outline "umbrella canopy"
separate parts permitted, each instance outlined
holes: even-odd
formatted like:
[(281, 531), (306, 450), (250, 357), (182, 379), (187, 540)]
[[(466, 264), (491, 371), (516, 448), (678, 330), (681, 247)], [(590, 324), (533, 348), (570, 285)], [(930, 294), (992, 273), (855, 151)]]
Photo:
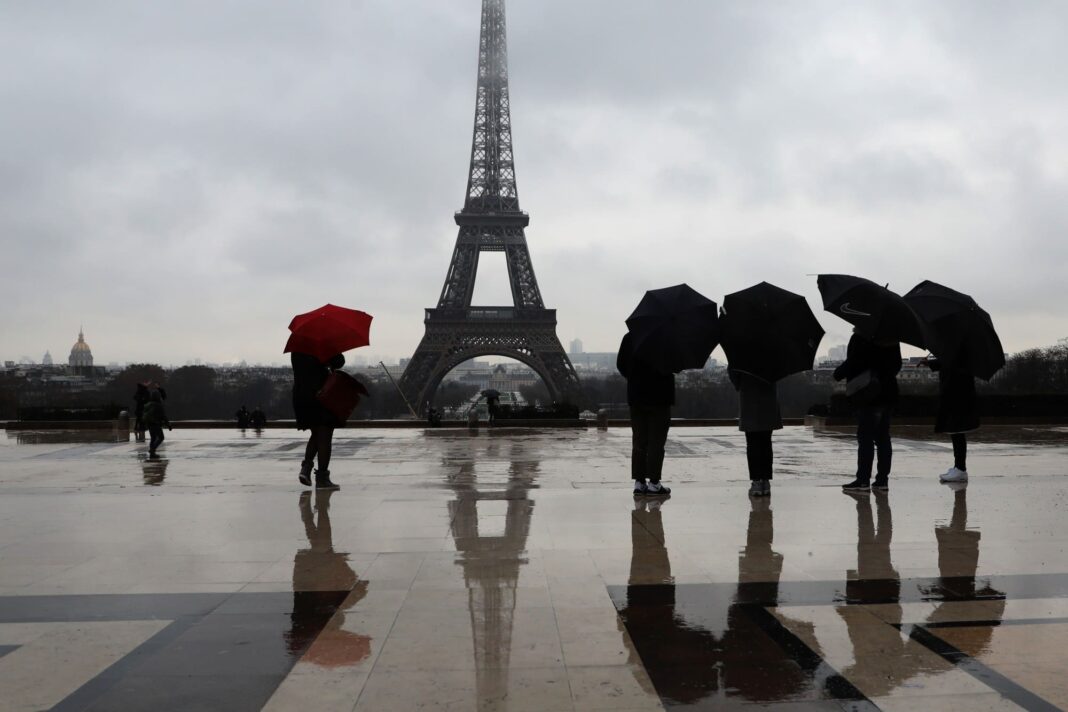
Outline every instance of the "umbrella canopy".
[(716, 304), (684, 283), (671, 287), (648, 291), (625, 323), (632, 335), (631, 358), (643, 361), (662, 373), (676, 373), (683, 370), (703, 368), (718, 341), (718, 309)]
[(499, 391), (495, 389), (485, 389), (481, 391), (481, 395), (482, 395), (488, 398), (494, 397), (498, 397), (501, 395)]
[(751, 373), (771, 383), (791, 374), (811, 369), (824, 332), (804, 297), (765, 282), (724, 297), (723, 312), (720, 321), (722, 345), (731, 368)]
[(977, 377), (988, 380), (1006, 363), (1002, 346), (989, 314), (979, 307), (972, 297), (931, 281), (923, 281), (904, 296), (905, 300), (921, 319), (930, 351), (947, 366), (967, 369)]
[(295, 316), (288, 327), (292, 333), (283, 352), (296, 352), (310, 354), (325, 362), (337, 354), (369, 344), (369, 331), (373, 317), (364, 312), (328, 304), (315, 310)]
[(886, 287), (864, 278), (850, 275), (825, 274), (818, 276), (817, 284), (823, 300), (824, 309), (838, 316), (856, 327), (859, 333), (880, 341), (899, 341), (921, 348), (926, 346), (922, 327), (917, 316), (903, 298)]

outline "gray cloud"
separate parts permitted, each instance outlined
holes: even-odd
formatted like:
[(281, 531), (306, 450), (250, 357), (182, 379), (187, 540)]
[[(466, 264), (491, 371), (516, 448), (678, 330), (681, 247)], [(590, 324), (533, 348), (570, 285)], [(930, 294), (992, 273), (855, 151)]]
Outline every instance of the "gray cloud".
[[(686, 280), (714, 298), (766, 278), (819, 302), (811, 272), (853, 271), (904, 290), (929, 277), (972, 293), (994, 316), (1010, 350), (1051, 343), (1068, 333), (1062, 301), (1068, 219), (1065, 207), (1068, 105), (1061, 75), (1068, 53), (1057, 31), (1068, 23), (1068, 8), (1059, 2), (831, 3), (585, 2), (514, 0), (509, 6), (515, 145), (521, 200), (533, 219), (527, 235), (543, 293), (559, 314), (561, 339), (581, 336), (589, 349), (613, 349), (642, 290)], [(0, 11), (0, 136), (0, 300), (0, 358), (65, 352), (82, 321), (99, 360), (278, 359), (289, 317), (326, 300), (364, 308), (376, 315), (372, 355), (408, 355), (422, 334), (422, 311), (438, 297), (455, 237), (451, 213), (461, 205), (469, 150), (479, 2), (194, 2), (169, 5), (129, 2), (8, 3)], [(829, 344), (849, 331), (826, 316)]]

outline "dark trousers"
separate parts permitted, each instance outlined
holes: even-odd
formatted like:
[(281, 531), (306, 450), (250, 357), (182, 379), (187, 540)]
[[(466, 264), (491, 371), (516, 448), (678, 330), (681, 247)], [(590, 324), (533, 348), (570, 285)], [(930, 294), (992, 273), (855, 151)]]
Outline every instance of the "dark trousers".
[(630, 409), (632, 433), (632, 479), (637, 480), (648, 480), (653, 483), (660, 483), (667, 434), (670, 426), (670, 406), (643, 406), (631, 405)]
[(164, 435), (162, 426), (149, 426), (148, 430), (150, 434), (149, 451), (150, 454), (154, 454), (156, 450), (164, 440)]
[(856, 478), (861, 481), (869, 481), (877, 453), (877, 462), (876, 475), (877, 479), (883, 479), (889, 476), (891, 470), (892, 450), (890, 431), (891, 412), (889, 407), (884, 406), (862, 407), (857, 416), (858, 466)]
[(745, 432), (746, 442), (746, 454), (750, 480), (773, 480), (773, 464), (772, 431)]
[(954, 462), (954, 467), (966, 472), (967, 442), (965, 433), (955, 433), (951, 435), (951, 441), (953, 446)]

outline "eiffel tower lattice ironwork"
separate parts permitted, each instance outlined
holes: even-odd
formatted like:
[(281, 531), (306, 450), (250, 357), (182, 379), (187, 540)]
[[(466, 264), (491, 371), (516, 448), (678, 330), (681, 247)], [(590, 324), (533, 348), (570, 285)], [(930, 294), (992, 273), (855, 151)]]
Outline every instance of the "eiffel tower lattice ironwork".
[[(530, 217), (519, 208), (512, 147), (507, 56), (505, 0), (483, 0), (482, 7), (476, 106), (469, 175), (464, 208), (454, 215), (459, 231), (453, 256), (437, 307), (425, 310), (425, 334), (398, 384), (410, 403), (424, 413), (443, 376), (462, 362), (484, 355), (508, 356), (529, 366), (542, 378), (554, 400), (561, 400), (578, 385), (577, 375), (556, 334), (556, 311), (544, 308), (524, 233)], [(472, 297), (481, 252), (505, 252), (513, 302), (511, 306), (472, 307)]]

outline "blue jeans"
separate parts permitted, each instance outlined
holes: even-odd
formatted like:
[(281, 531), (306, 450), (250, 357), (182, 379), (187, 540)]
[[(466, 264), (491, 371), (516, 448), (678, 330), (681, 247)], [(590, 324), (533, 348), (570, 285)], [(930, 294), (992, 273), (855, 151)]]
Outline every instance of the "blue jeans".
[(863, 481), (870, 481), (873, 465), (877, 455), (878, 464), (876, 470), (876, 479), (886, 479), (891, 472), (892, 450), (890, 430), (891, 409), (887, 406), (867, 406), (860, 409), (857, 416), (858, 464), (856, 479)]
[(164, 434), (161, 426), (149, 426), (148, 430), (150, 434), (149, 451), (150, 454), (155, 454), (156, 450), (162, 443), (164, 439)]

